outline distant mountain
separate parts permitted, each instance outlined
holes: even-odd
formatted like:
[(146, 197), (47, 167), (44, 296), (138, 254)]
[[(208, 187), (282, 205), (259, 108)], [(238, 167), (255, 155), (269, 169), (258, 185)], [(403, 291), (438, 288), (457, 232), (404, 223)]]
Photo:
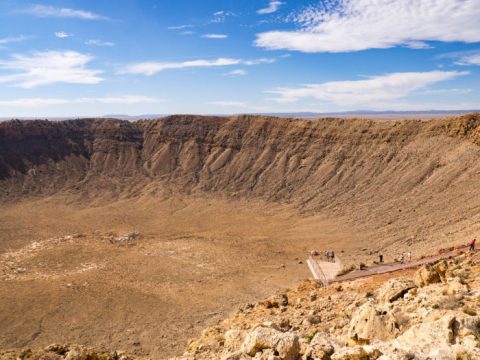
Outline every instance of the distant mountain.
[[(384, 111), (362, 110), (339, 112), (285, 112), (253, 113), (207, 114), (204, 116), (224, 116), (246, 114), (268, 116), (311, 119), (329, 117), (345, 118), (366, 117), (380, 119), (422, 119), (437, 118), (462, 115), (470, 113), (480, 113), (480, 108), (469, 110), (439, 110), (417, 111)], [(132, 121), (143, 119), (155, 119), (178, 114), (146, 114), (138, 115), (110, 114), (93, 117), (97, 118), (104, 118), (125, 120)], [(24, 120), (44, 119), (53, 120), (65, 120), (83, 118), (93, 118), (91, 117), (68, 116), (62, 117), (38, 117), (30, 116), (28, 117), (0, 117), (0, 121), (5, 120), (19, 119)]]

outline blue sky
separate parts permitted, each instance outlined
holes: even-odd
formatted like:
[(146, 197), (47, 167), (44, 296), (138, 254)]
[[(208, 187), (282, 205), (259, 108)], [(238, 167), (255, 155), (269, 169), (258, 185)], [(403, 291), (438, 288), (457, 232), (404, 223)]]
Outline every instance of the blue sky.
[(164, 0), (27, 1), (1, 0), (0, 5), (0, 117), (21, 116), (91, 116), (109, 114), (152, 114), (185, 113), (216, 114), (227, 113), (316, 111), (325, 112), (360, 110), (427, 110), (480, 109), (480, 0), (274, 0)]

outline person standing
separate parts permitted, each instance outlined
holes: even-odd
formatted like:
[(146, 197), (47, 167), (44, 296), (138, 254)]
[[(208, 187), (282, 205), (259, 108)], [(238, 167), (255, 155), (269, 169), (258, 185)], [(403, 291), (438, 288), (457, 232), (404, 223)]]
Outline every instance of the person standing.
[(475, 252), (476, 238), (474, 238), (470, 243), (470, 250), (471, 252)]
[(383, 263), (383, 254), (379, 254), (379, 263)]
[(412, 254), (410, 249), (407, 253), (407, 262), (411, 262), (412, 260)]

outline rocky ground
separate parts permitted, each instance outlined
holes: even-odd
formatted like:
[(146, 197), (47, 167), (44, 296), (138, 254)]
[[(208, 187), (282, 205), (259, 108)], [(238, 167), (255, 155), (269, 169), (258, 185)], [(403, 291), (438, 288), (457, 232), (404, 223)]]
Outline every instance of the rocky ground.
[(205, 330), (201, 337), (190, 342), (187, 352), (176, 360), (210, 359), (237, 360), (257, 359), (262, 360), (359, 360), (380, 359), (385, 360), (406, 359), (480, 359), (480, 315), (480, 284), (477, 279), (480, 272), (478, 257), (463, 255), (453, 259), (422, 267), (415, 272), (409, 271), (349, 282), (333, 284), (326, 288), (320, 288), (313, 282), (304, 282), (296, 289), (276, 295), (260, 303), (247, 305), (239, 309), (233, 317)]
[[(408, 270), (320, 287), (313, 281), (304, 282), (294, 289), (279, 293), (261, 302), (243, 305), (229, 318), (204, 330), (199, 338), (191, 340), (185, 354), (170, 360), (364, 360), (452, 359), (459, 360), (480, 359), (480, 280), (480, 257), (469, 254), (464, 254), (454, 258), (421, 267), (417, 270)], [(0, 359), (66, 359), (70, 360), (91, 359), (136, 359), (126, 353), (92, 349), (77, 345), (52, 345), (44, 349), (36, 350), (27, 349), (0, 352)]]

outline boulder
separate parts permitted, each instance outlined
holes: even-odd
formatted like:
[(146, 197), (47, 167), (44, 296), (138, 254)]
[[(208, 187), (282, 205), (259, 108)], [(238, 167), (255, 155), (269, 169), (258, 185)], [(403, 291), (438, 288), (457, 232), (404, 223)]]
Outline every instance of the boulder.
[(442, 282), (441, 281), (439, 274), (435, 271), (434, 271), (430, 265), (425, 265), (415, 272), (414, 277), (414, 282), (416, 286), (421, 287), (422, 287), (430, 284)]
[(334, 353), (336, 344), (325, 334), (317, 333), (313, 338), (308, 346), (303, 358), (306, 360), (315, 359), (322, 360), (326, 360), (330, 359), (330, 356)]
[(462, 294), (466, 294), (469, 290), (468, 286), (467, 285), (462, 283), (457, 279), (448, 282), (448, 284), (446, 288), (446, 293), (449, 295)]
[(361, 346), (355, 346), (357, 347), (350, 348), (346, 347), (341, 349), (331, 356), (331, 360), (375, 360), (379, 358), (382, 354), (378, 349), (374, 348), (369, 349), (369, 351), (365, 348)]
[(244, 340), (245, 336), (242, 330), (232, 329), (227, 331), (226, 330), (224, 337), (224, 349), (229, 352), (233, 352), (239, 350)]
[(443, 260), (438, 262), (433, 265), (433, 269), (437, 272), (442, 282), (445, 282), (446, 280), (446, 274), (448, 270), (448, 265), (447, 261)]
[(406, 278), (395, 278), (389, 280), (382, 285), (377, 291), (377, 297), (379, 301), (386, 302), (393, 302), (401, 298), (410, 290), (416, 287), (415, 283), (411, 280)]
[(371, 302), (363, 304), (352, 317), (348, 333), (349, 337), (359, 344), (368, 344), (375, 340), (388, 340), (394, 338), (398, 333), (397, 325), (392, 314), (385, 310), (378, 307)]
[(259, 352), (268, 349), (270, 349), (277, 352), (281, 360), (295, 360), (299, 353), (300, 348), (298, 336), (296, 334), (288, 332), (282, 332), (272, 328), (260, 326), (247, 335), (240, 349), (247, 355), (254, 356)]
[(413, 326), (400, 336), (394, 341), (395, 345), (406, 350), (413, 350), (414, 352), (423, 356), (433, 356), (434, 359), (439, 354), (450, 351), (451, 352), (450, 346), (455, 343), (458, 331), (459, 324), (454, 315), (449, 314), (437, 320), (428, 322), (423, 322)]
[(448, 265), (446, 261), (441, 261), (432, 265), (428, 264), (422, 266), (414, 275), (414, 282), (416, 286), (420, 287), (431, 284), (435, 283), (446, 282), (446, 273), (448, 269)]
[(287, 306), (288, 304), (288, 296), (285, 294), (278, 294), (280, 295), (276, 295), (272, 296), (263, 302), (263, 305), (267, 308), (277, 308), (281, 306)]
[(314, 325), (319, 324), (321, 321), (321, 319), (319, 315), (313, 314), (309, 314), (306, 319), (309, 324)]

